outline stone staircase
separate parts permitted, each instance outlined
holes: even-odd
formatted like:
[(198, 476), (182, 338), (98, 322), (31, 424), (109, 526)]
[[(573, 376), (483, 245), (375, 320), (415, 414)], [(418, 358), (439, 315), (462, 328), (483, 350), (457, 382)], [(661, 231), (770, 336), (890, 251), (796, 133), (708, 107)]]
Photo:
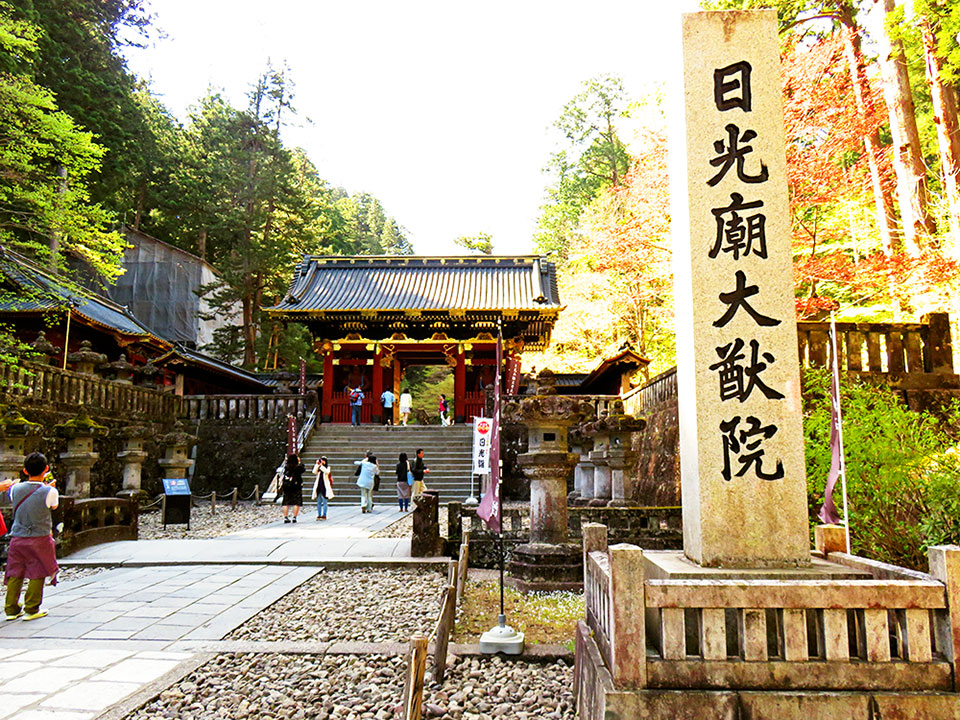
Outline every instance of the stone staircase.
[[(300, 455), (309, 472), (320, 455), (325, 455), (333, 469), (335, 498), (331, 501), (333, 505), (359, 503), (359, 490), (355, 483), (355, 461), (361, 459), (368, 449), (376, 455), (381, 468), (381, 488), (374, 496), (375, 504), (396, 504), (395, 466), (400, 452), (406, 452), (412, 463), (417, 448), (423, 448), (425, 463), (431, 472), (425, 477), (428, 489), (439, 491), (440, 502), (462, 501), (470, 495), (472, 472), (472, 425), (434, 426), (389, 426), (324, 424), (316, 428)], [(307, 474), (304, 478), (304, 499), (309, 502), (314, 476)], [(473, 491), (479, 494), (479, 481)]]

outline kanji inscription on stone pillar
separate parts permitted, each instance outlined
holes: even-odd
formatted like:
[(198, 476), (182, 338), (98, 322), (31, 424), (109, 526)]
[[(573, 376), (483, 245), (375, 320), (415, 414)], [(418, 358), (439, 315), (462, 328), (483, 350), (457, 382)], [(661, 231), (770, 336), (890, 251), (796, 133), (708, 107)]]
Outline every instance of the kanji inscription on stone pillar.
[(685, 555), (708, 567), (791, 567), (810, 563), (796, 323), (795, 318), (778, 40), (775, 10), (691, 13), (682, 17), (682, 83), (678, 78), (670, 149), (684, 539)]

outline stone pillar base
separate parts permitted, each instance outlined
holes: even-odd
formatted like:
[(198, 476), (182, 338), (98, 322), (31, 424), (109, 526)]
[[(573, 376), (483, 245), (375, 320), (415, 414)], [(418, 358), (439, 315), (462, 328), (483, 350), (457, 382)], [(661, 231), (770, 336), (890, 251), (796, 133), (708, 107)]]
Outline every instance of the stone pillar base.
[(508, 567), (510, 574), (505, 583), (516, 590), (527, 591), (581, 590), (583, 586), (583, 555), (581, 546), (570, 543), (557, 544), (535, 543), (526, 543), (516, 547), (513, 551)]

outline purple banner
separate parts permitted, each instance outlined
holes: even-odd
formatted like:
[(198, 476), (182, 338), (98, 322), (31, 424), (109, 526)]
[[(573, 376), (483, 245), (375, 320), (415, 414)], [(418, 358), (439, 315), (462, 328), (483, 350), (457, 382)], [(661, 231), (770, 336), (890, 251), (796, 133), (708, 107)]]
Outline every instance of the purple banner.
[(840, 474), (841, 462), (841, 450), (839, 432), (839, 413), (840, 401), (839, 376), (836, 361), (833, 368), (831, 387), (831, 433), (830, 437), (831, 457), (831, 464), (828, 474), (824, 496), (824, 503), (817, 517), (823, 522), (830, 524), (841, 524), (841, 518), (839, 514), (833, 497), (836, 484)]
[(491, 435), (490, 460), (491, 469), (489, 486), (478, 507), (477, 514), (486, 524), (489, 529), (497, 533), (501, 532), (500, 505), (500, 423), (502, 347), (500, 334), (498, 334), (496, 357), (496, 377), (494, 387), (493, 427)]

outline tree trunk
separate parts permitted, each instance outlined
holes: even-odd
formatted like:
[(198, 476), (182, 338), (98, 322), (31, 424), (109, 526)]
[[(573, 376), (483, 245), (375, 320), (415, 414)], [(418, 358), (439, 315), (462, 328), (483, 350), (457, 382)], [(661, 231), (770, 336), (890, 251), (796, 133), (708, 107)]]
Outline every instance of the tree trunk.
[(142, 219), (144, 200), (145, 198), (146, 182), (145, 180), (139, 184), (137, 199), (135, 215), (133, 226), (134, 231), (139, 231)]
[(954, 86), (943, 79), (943, 59), (936, 54), (937, 39), (929, 19), (925, 17), (920, 20), (920, 28), (924, 51), (926, 72), (930, 86), (935, 124), (936, 125), (945, 199), (946, 198), (950, 231), (952, 239), (950, 250), (955, 257), (960, 256), (960, 189), (957, 184), (960, 179), (960, 124), (958, 120), (957, 93)]
[[(866, 153), (873, 191), (876, 222), (880, 233), (884, 254), (891, 255), (900, 250), (899, 240), (896, 236), (893, 203), (889, 193), (883, 186), (880, 169), (883, 164), (884, 157), (877, 129), (862, 138)], [(838, 19), (841, 23), (847, 63), (858, 111), (864, 119), (874, 116), (876, 110), (866, 73), (866, 62), (861, 48), (860, 29), (855, 20), (852, 6), (848, 3), (842, 3), (839, 7)]]
[(251, 291), (250, 284), (251, 279), (248, 275), (244, 280), (244, 293), (241, 299), (242, 305), (242, 333), (244, 345), (244, 351), (243, 366), (249, 368), (256, 368), (256, 354), (255, 350), (256, 334), (256, 327), (254, 323), (254, 311), (255, 297)]
[[(882, 84), (888, 110), (894, 146), (894, 166), (897, 178), (897, 191), (905, 249), (910, 255), (916, 255), (929, 243), (929, 238), (936, 230), (935, 224), (928, 210), (928, 197), (925, 169), (921, 152), (914, 105), (904, 51), (901, 41), (892, 39), (884, 26), (876, 33), (878, 42)], [(895, 9), (895, 0), (874, 0), (882, 5), (883, 13), (879, 16), (881, 24)]]

